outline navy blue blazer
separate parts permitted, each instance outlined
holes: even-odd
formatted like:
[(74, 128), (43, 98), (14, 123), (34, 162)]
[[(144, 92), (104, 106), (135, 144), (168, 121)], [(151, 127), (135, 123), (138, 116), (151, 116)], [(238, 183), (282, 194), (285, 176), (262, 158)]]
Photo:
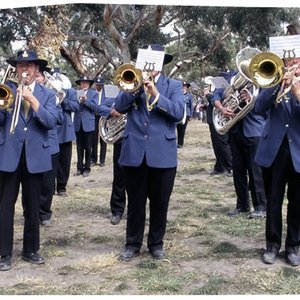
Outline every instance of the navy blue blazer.
[[(12, 111), (0, 110), (0, 170), (6, 172), (14, 172), (18, 166), (23, 146), (25, 146), (25, 152), (28, 171), (31, 173), (41, 173), (52, 169), (51, 154), (49, 144), (48, 130), (54, 128), (58, 118), (58, 112), (56, 106), (56, 95), (53, 91), (40, 84), (36, 83), (33, 93), (40, 103), (39, 109), (35, 113), (30, 107), (27, 120), (26, 120), (22, 106), (20, 110), (19, 120), (15, 130), (15, 133), (11, 135), (9, 132), (12, 118)], [(16, 87), (12, 85), (14, 94), (16, 94)]]
[(159, 99), (157, 103), (151, 112), (147, 110), (145, 93), (141, 89), (139, 93), (130, 93), (120, 92), (115, 102), (115, 107), (118, 112), (123, 113), (127, 113), (127, 121), (122, 142), (122, 148), (119, 161), (120, 165), (137, 167), (142, 164), (144, 157), (148, 166), (156, 168), (169, 168), (177, 166), (177, 156), (176, 125), (183, 117), (184, 113), (184, 101), (181, 81), (173, 80), (165, 77), (161, 74), (156, 84), (156, 86), (160, 94)]
[(71, 113), (73, 112), (75, 113), (79, 111), (79, 102), (77, 98), (77, 93), (75, 89), (72, 88), (70, 89), (63, 90), (66, 94), (64, 99), (61, 104), (64, 119), (62, 124), (57, 126), (57, 131), (59, 142), (60, 144), (75, 140), (76, 140), (76, 138), (74, 124)]
[(186, 105), (186, 116), (190, 118), (192, 117), (193, 113), (193, 98), (192, 94), (187, 92), (188, 93), (183, 94), (185, 103)]
[(288, 139), (291, 156), (295, 170), (300, 173), (300, 104), (290, 92), (288, 95), (290, 99), (287, 103), (284, 99), (278, 105), (274, 105), (278, 88), (278, 86), (273, 88), (265, 89), (258, 96), (255, 107), (256, 112), (261, 113), (268, 113), (268, 118), (262, 134), (255, 158), (257, 164), (264, 167), (270, 167), (272, 164), (285, 137)]
[(95, 114), (97, 113), (98, 103), (98, 96), (97, 92), (93, 89), (89, 88), (87, 92), (87, 100), (81, 103), (80, 102), (79, 111), (75, 112), (74, 119), (75, 132), (79, 132), (81, 125), (84, 132), (91, 132), (95, 130)]

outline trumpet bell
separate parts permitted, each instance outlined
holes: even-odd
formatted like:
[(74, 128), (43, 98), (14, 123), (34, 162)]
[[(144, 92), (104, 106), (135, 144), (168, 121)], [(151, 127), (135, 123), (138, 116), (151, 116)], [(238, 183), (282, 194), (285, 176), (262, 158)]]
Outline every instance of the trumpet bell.
[(8, 86), (4, 84), (0, 84), (0, 109), (4, 109), (3, 110), (7, 109), (11, 107), (14, 101), (14, 96), (11, 88)]
[(132, 64), (128, 63), (129, 64), (124, 64), (118, 67), (113, 76), (114, 80), (113, 80), (115, 85), (120, 89), (126, 92), (132, 92), (138, 89), (142, 86), (143, 82), (143, 77), (142, 72), (138, 69), (135, 68)]
[(258, 86), (264, 88), (269, 88), (274, 86), (281, 82), (283, 77), (285, 68), (283, 60), (275, 54), (271, 52), (264, 52), (260, 53), (253, 57), (249, 66), (250, 77), (251, 77), (253, 82)]

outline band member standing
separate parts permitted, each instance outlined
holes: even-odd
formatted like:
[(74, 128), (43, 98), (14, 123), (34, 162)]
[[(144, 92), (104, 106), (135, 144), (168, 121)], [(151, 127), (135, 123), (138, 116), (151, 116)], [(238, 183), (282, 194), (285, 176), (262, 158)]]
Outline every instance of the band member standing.
[(213, 95), (213, 91), (210, 90), (212, 85), (204, 87), (204, 96), (208, 103), (207, 110), (206, 108), (207, 123), (209, 127), (210, 134), (212, 145), (216, 160), (213, 171), (209, 175), (217, 175), (225, 173), (229, 176), (232, 176), (232, 158), (231, 149), (228, 140), (228, 134), (221, 135), (217, 132), (213, 123), (213, 112), (214, 104), (212, 100)]
[[(61, 95), (61, 107), (63, 112), (64, 120), (61, 125), (57, 125), (57, 131), (59, 143), (59, 155), (57, 171), (56, 178), (56, 190), (59, 196), (67, 196), (67, 185), (69, 178), (71, 165), (72, 153), (72, 142), (76, 141), (76, 137), (75, 132), (74, 123), (72, 119), (72, 113), (78, 113), (80, 105), (77, 96), (76, 90), (73, 87), (68, 89), (63, 89), (63, 95)], [(60, 71), (57, 67), (55, 71), (56, 72), (60, 73)]]
[(77, 155), (77, 171), (75, 175), (83, 175), (84, 177), (89, 176), (91, 169), (91, 155), (93, 139), (95, 128), (95, 114), (97, 110), (98, 106), (98, 95), (95, 90), (91, 88), (94, 81), (85, 76), (83, 76), (74, 82), (79, 85), (81, 90), (85, 93), (79, 97), (80, 106), (79, 111), (75, 113), (74, 118), (74, 123), (76, 135)]
[[(95, 133), (93, 141), (92, 154), (92, 164), (97, 164), (98, 152), (98, 142), (100, 139), (100, 149), (99, 164), (102, 168), (105, 164), (107, 145), (99, 135), (99, 122), (100, 116), (96, 112), (95, 123)], [(99, 105), (104, 102), (105, 98), (104, 83), (103, 77), (99, 76), (95, 78), (94, 84), (96, 88), (96, 91), (98, 95), (98, 105)]]
[(40, 264), (44, 263), (44, 259), (38, 254), (39, 246), (39, 204), (43, 177), (43, 173), (52, 169), (48, 134), (48, 130), (53, 129), (57, 121), (56, 97), (54, 92), (36, 82), (36, 73), (47, 65), (47, 61), (38, 58), (35, 52), (30, 50), (24, 50), (17, 53), (16, 59), (10, 59), (6, 61), (16, 68), (19, 80), (26, 74), (25, 83), (20, 85), (17, 90), (12, 86), (15, 99), (16, 99), (16, 93), (22, 92), (22, 105), (20, 109), (19, 118), (15, 128), (14, 134), (10, 134), (10, 129), (12, 118), (12, 112), (7, 110), (0, 111), (0, 190), (0, 271), (11, 269), (13, 242), (14, 209), (21, 183), (22, 186), (22, 198), (25, 222), (24, 223), (23, 248), (22, 255), (23, 260), (27, 261), (34, 264)]
[[(124, 178), (124, 174), (123, 167), (119, 164), (119, 160), (122, 146), (122, 138), (118, 140), (113, 144), (113, 177), (112, 190), (110, 200), (110, 206), (112, 215), (111, 218), (111, 224), (115, 225), (119, 224), (121, 220), (125, 210), (126, 202), (126, 196)], [(117, 118), (121, 116), (121, 114), (115, 110), (114, 106), (115, 104), (115, 98), (108, 98), (99, 106), (99, 115), (108, 118)]]
[[(276, 261), (281, 247), (282, 233), (282, 208), (286, 187), (288, 200), (287, 211), (287, 232), (285, 242), (285, 252), (287, 263), (293, 266), (300, 266), (300, 257), (298, 252), (300, 243), (300, 158), (299, 154), (300, 144), (300, 84), (299, 80), (300, 72), (300, 52), (299, 35), (292, 36), (269, 38), (273, 40), (273, 47), (278, 45), (286, 50), (291, 49), (295, 57), (289, 59), (285, 59), (285, 65), (287, 70), (283, 78), (283, 84), (291, 87), (290, 91), (287, 95), (282, 97), (280, 103), (274, 102), (278, 95), (281, 83), (272, 88), (264, 89), (257, 98), (255, 108), (258, 113), (267, 113), (269, 114), (255, 158), (256, 162), (262, 167), (267, 199), (266, 236), (266, 251), (263, 256), (263, 261), (268, 264), (272, 264)], [(283, 50), (277, 54), (282, 57)]]
[[(58, 116), (57, 123), (54, 128), (50, 129), (48, 133), (49, 133), (49, 144), (51, 155), (52, 167), (50, 171), (44, 172), (40, 202), (40, 219), (41, 225), (48, 226), (52, 226), (52, 219), (51, 221), (52, 213), (51, 206), (52, 204), (53, 196), (55, 192), (55, 179), (58, 165), (59, 151), (59, 144), (57, 132), (57, 124), (61, 124), (63, 121), (63, 115), (62, 110), (58, 96), (56, 94), (56, 107), (58, 112)], [(37, 73), (36, 79), (36, 83), (37, 82), (43, 85), (46, 83), (46, 79), (43, 73), (44, 70), (42, 70)], [(46, 69), (47, 72), (51, 70)]]
[(187, 125), (192, 116), (193, 112), (193, 98), (192, 94), (188, 92), (188, 88), (190, 87), (190, 83), (188, 83), (184, 81), (183, 83), (182, 81), (182, 86), (185, 104), (186, 114), (186, 118), (184, 122), (179, 122), (177, 125), (177, 146), (178, 148), (182, 148), (184, 144), (185, 130), (186, 132)]
[[(120, 92), (115, 102), (115, 107), (118, 112), (127, 114), (127, 121), (123, 137), (121, 153), (119, 163), (124, 167), (125, 185), (128, 197), (128, 208), (125, 250), (120, 254), (119, 260), (129, 261), (140, 253), (140, 249), (142, 245), (146, 218), (146, 203), (148, 197), (150, 202), (150, 220), (147, 246), (152, 256), (156, 259), (162, 259), (167, 256), (163, 248), (163, 239), (166, 228), (168, 206), (174, 183), (176, 173), (177, 159), (176, 125), (184, 116), (184, 102), (181, 82), (167, 78), (158, 71), (152, 71), (153, 80), (144, 80), (144, 86), (147, 92), (142, 88), (130, 93)], [(164, 51), (163, 47), (157, 44), (153, 44), (145, 47), (149, 51)], [(164, 65), (172, 60), (172, 55), (164, 54)]]
[[(250, 213), (249, 218), (265, 218), (266, 214), (266, 199), (261, 167), (254, 162), (254, 158), (257, 148), (265, 123), (265, 116), (258, 114), (253, 110), (235, 124), (229, 131), (229, 143), (231, 148), (232, 156), (233, 177), (234, 185), (237, 197), (236, 208), (228, 212), (228, 216), (235, 216), (241, 213), (250, 212), (249, 189), (250, 191), (254, 210)], [(224, 107), (222, 103), (225, 97), (223, 88), (215, 90), (213, 97), (214, 105), (221, 110), (225, 117), (234, 117), (234, 112), (227, 107)], [(221, 75), (230, 82), (231, 78), (235, 75), (235, 72), (222, 72)]]

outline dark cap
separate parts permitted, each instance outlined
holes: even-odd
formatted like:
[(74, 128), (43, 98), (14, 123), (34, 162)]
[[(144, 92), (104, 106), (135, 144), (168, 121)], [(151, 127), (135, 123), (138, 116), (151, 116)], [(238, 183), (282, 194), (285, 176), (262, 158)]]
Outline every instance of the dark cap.
[(38, 65), (42, 69), (44, 69), (47, 65), (48, 64), (47, 60), (42, 59), (38, 58), (38, 57), (35, 51), (31, 50), (22, 50), (17, 53), (17, 57), (14, 59), (8, 59), (6, 60), (7, 62), (8, 63), (14, 67), (16, 67), (17, 63), (20, 62), (33, 62)]

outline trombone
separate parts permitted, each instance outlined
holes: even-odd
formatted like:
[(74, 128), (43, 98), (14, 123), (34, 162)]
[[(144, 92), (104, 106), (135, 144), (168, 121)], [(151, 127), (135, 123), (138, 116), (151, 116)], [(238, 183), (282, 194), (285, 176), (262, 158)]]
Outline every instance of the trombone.
[(4, 77), (1, 84), (0, 82), (0, 109), (5, 110), (9, 109), (12, 105), (14, 101), (14, 96), (12, 90), (9, 86), (5, 85), (5, 82), (10, 78), (12, 73), (15, 72), (15, 68), (9, 65), (6, 70), (4, 76)]
[(253, 57), (250, 63), (249, 68), (250, 76), (254, 83), (258, 86), (264, 88), (270, 88), (280, 83), (282, 84), (276, 98), (275, 103), (279, 104), (286, 95), (291, 89), (291, 84), (287, 85), (286, 80), (282, 80), (286, 71), (286, 68), (283, 61), (280, 57), (275, 54), (271, 52), (262, 52)]

